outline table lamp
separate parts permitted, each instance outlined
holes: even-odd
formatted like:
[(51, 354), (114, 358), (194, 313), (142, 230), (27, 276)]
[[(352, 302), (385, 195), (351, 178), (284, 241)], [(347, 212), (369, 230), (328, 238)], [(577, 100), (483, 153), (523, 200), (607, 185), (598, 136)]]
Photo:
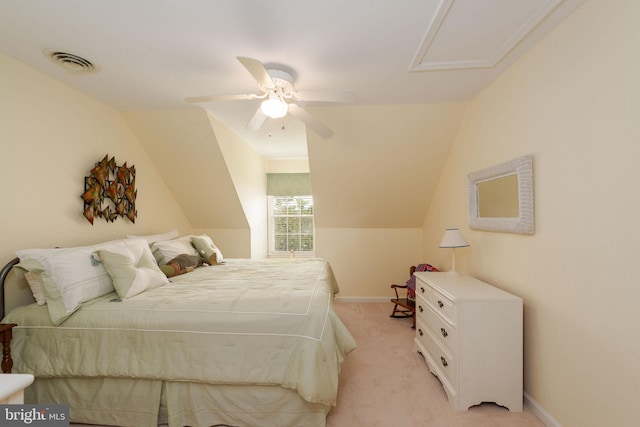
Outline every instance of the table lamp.
[(451, 229), (446, 229), (440, 244), (440, 248), (452, 248), (452, 267), (448, 274), (453, 275), (459, 275), (455, 270), (455, 248), (465, 247), (470, 246), (461, 233), (458, 228), (449, 228)]

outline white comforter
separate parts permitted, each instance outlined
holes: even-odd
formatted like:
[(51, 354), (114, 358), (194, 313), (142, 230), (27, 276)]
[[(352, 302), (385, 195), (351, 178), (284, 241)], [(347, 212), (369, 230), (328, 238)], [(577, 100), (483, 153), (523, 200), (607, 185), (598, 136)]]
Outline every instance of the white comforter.
[(51, 324), (45, 307), (33, 305), (17, 308), (4, 319), (16, 324), (12, 348), (17, 371), (43, 377), (91, 377), (95, 376), (156, 379), (214, 384), (254, 384), (277, 385), (296, 390), (306, 401), (335, 405), (340, 365), (346, 354), (355, 348), (355, 342), (332, 308), (332, 297), (338, 288), (329, 264), (319, 259), (242, 260), (231, 259), (224, 265), (199, 268), (190, 273), (172, 278), (171, 284), (145, 292), (126, 301), (119, 301), (115, 292), (87, 303), (60, 326)]

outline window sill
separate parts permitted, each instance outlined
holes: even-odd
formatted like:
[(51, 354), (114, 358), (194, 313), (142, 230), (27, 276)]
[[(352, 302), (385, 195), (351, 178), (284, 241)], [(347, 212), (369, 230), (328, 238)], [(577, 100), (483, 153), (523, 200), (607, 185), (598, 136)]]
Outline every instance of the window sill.
[(283, 252), (281, 253), (270, 253), (268, 254), (268, 258), (312, 258), (316, 257), (315, 253), (303, 252), (299, 252), (301, 253), (296, 252), (293, 256), (288, 252)]

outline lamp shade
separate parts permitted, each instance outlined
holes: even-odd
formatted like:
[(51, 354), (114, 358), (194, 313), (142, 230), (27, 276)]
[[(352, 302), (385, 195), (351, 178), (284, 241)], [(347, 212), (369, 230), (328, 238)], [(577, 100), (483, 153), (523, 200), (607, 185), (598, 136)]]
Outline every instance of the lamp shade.
[(264, 115), (271, 118), (279, 118), (283, 117), (287, 114), (288, 108), (288, 104), (280, 99), (276, 97), (271, 97), (261, 103), (261, 109)]
[(465, 247), (470, 246), (461, 233), (458, 228), (449, 228), (451, 229), (446, 229), (440, 244), (439, 248), (452, 248)]

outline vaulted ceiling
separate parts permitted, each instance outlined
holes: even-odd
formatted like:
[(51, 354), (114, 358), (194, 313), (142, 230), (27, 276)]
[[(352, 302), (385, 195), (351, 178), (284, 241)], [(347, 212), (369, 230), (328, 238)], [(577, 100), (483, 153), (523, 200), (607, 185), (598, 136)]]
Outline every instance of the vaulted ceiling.
[[(326, 0), (313, 2), (294, 0), (91, 0), (0, 0), (0, 51), (123, 112), (157, 164), (206, 141), (217, 142), (211, 116), (265, 158), (309, 158), (319, 227), (420, 227), (467, 102), (585, 0), (403, 0), (398, 2), (373, 0)], [(240, 56), (256, 58), (270, 68), (285, 70), (295, 78), (295, 90), (350, 90), (355, 98), (347, 104), (299, 103), (335, 133), (328, 139), (321, 138), (295, 119), (267, 120), (257, 132), (244, 128), (259, 106), (260, 100), (239, 100), (190, 104), (184, 98), (205, 95), (226, 95), (260, 93), (255, 79), (236, 58)], [(220, 184), (231, 181), (218, 146), (206, 147), (207, 156), (192, 157), (182, 168), (182, 176), (163, 164), (157, 166), (173, 191), (191, 183), (211, 179)], [(182, 200), (176, 196), (193, 223), (203, 228), (221, 226), (233, 228), (244, 225), (239, 201), (224, 211), (212, 201)], [(50, 52), (71, 53), (91, 63), (73, 61), (71, 70), (51, 60)]]
[[(468, 101), (584, 0), (404, 0), (400, 1), (342, 0), (303, 1), (293, 0), (91, 0), (1, 0), (0, 5), (0, 51), (120, 110), (142, 110), (200, 108), (183, 102), (185, 97), (257, 93), (257, 83), (235, 57), (253, 57), (268, 65), (289, 71), (296, 79), (294, 88), (305, 90), (344, 90), (354, 92), (356, 105), (415, 104)], [(296, 119), (286, 119), (284, 132), (280, 120), (268, 121), (260, 131), (246, 131), (245, 126), (259, 105), (259, 100), (207, 103), (201, 104), (266, 157), (305, 157), (306, 153), (304, 126)], [(50, 60), (44, 53), (46, 49), (75, 54), (93, 63), (97, 72), (85, 74), (69, 72)]]

